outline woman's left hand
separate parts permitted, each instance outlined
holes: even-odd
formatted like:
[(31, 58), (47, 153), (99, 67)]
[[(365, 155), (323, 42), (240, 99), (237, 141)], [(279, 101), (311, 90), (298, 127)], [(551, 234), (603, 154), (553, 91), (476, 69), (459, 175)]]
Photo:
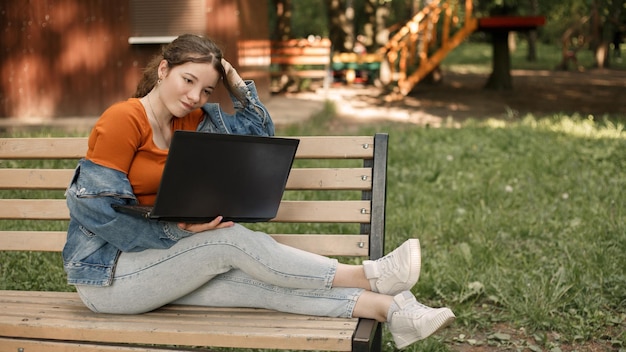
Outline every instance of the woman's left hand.
[(194, 233), (223, 228), (226, 228), (234, 226), (234, 222), (230, 221), (222, 222), (223, 218), (222, 216), (219, 216), (210, 222), (206, 223), (178, 223), (178, 227), (182, 230), (188, 231)]

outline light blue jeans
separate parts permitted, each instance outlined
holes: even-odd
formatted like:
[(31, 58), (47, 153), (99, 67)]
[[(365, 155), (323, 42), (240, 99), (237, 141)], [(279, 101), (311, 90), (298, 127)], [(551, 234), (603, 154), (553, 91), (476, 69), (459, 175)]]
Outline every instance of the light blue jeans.
[(336, 317), (351, 317), (357, 299), (364, 290), (357, 288), (337, 288), (331, 287), (338, 264), (337, 260), (314, 254), (280, 244), (267, 234), (252, 231), (236, 223), (234, 227), (203, 232), (182, 239), (169, 249), (152, 249), (133, 253), (123, 252), (118, 260), (112, 285), (103, 287), (99, 286), (76, 285), (77, 290), (84, 303), (94, 312), (121, 314), (138, 314), (153, 310), (169, 303), (221, 307), (245, 307), (264, 308), (292, 313)]

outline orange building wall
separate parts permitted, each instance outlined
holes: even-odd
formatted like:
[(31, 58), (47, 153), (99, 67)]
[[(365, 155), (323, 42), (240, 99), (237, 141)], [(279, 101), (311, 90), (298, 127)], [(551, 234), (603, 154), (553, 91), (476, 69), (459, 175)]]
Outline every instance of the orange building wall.
[[(97, 116), (112, 103), (125, 99), (132, 95), (142, 70), (148, 60), (160, 50), (160, 44), (129, 44), (130, 24), (129, 0), (53, 0), (41, 1), (5, 0), (0, 3), (0, 51), (0, 117), (15, 117), (23, 119), (47, 119), (56, 117)], [(207, 34), (222, 44), (226, 56), (237, 68), (239, 60), (236, 43), (250, 36), (265, 39), (269, 38), (266, 0), (204, 0), (206, 4)], [(269, 76), (263, 72), (255, 78), (263, 97), (269, 96)], [(229, 100), (222, 90), (213, 100), (228, 104)], [(247, 70), (243, 66), (240, 71), (245, 78)], [(254, 24), (249, 18), (252, 14), (255, 18)]]

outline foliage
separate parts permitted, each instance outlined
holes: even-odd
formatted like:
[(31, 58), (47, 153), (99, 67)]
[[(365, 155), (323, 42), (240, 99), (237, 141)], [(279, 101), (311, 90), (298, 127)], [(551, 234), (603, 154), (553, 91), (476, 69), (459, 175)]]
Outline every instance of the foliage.
[(329, 32), (328, 19), (326, 13), (326, 8), (324, 0), (309, 0), (307, 1), (294, 1), (293, 4), (292, 31), (294, 38), (305, 38), (312, 34), (324, 37), (329, 37)]
[[(625, 125), (605, 120), (598, 121), (590, 117), (557, 115), (538, 118), (531, 115), (513, 123), (493, 120), (465, 122), (461, 128), (433, 129), (413, 126), (389, 124), (360, 127), (357, 133), (368, 134), (374, 131), (390, 132), (389, 196), (387, 227), (387, 244), (389, 250), (411, 236), (418, 236), (422, 242), (424, 258), (422, 275), (416, 293), (427, 304), (452, 306), (459, 318), (454, 329), (456, 342), (504, 346), (514, 344), (540, 349), (604, 339), (615, 345), (623, 344), (626, 313), (626, 277), (622, 268), (626, 266), (625, 191), (626, 181), (623, 176), (626, 163), (621, 151), (626, 147)], [(416, 350), (443, 351), (451, 341), (431, 339), (411, 347)], [(503, 324), (522, 334), (523, 342), (514, 341), (497, 330)], [(469, 337), (485, 331), (489, 336), (482, 341)], [(333, 133), (343, 133), (334, 122)], [(289, 133), (306, 132), (307, 128)]]
[[(398, 195), (396, 206), (406, 210), (390, 219), (390, 230), (394, 233), (419, 234), (425, 244), (427, 259), (418, 295), (432, 298), (435, 303), (457, 305), (460, 325), (470, 330), (499, 321), (508, 321), (533, 333), (543, 331), (558, 331), (568, 343), (578, 338), (591, 339), (600, 337), (605, 327), (624, 319), (626, 287), (622, 267), (626, 265), (624, 229), (624, 182), (619, 171), (626, 165), (618, 150), (626, 146), (623, 128), (575, 117), (559, 117), (537, 120), (531, 116), (513, 126), (494, 121), (470, 122), (460, 129), (429, 130), (415, 129), (411, 139), (395, 141), (390, 145), (405, 151), (399, 153), (403, 167), (389, 177), (397, 183), (389, 187)], [(415, 223), (401, 222), (403, 218), (413, 218)], [(408, 193), (413, 189), (421, 189), (418, 193)]]
[[(291, 32), (293, 38), (305, 38), (311, 35), (329, 37), (329, 25), (327, 0), (308, 0), (306, 1), (292, 1), (291, 24)], [(412, 0), (395, 0), (390, 2), (389, 7), (391, 10), (386, 25), (391, 26), (396, 23), (403, 22), (409, 19), (412, 15), (410, 10), (413, 2)], [(354, 25), (358, 33), (362, 33), (368, 19), (364, 16), (365, 2), (369, 0), (352, 0), (351, 4), (355, 14), (354, 19)], [(268, 9), (270, 28), (275, 28), (277, 21), (275, 3), (276, 0), (272, 0)]]
[[(458, 72), (491, 73), (492, 47), (489, 43), (478, 40), (471, 40), (463, 43), (453, 50), (443, 61), (441, 65), (443, 69)], [(536, 70), (554, 70), (562, 59), (562, 53), (560, 47), (553, 44), (537, 43), (537, 60), (533, 62), (529, 62), (526, 58), (527, 52), (527, 41), (522, 38), (518, 38), (516, 50), (511, 53), (511, 69)], [(580, 66), (584, 68), (590, 69), (594, 67), (594, 61), (593, 52), (589, 50), (582, 50), (577, 53), (577, 58)], [(626, 70), (626, 60), (611, 62), (611, 69)], [(474, 34), (473, 37), (480, 36), (480, 34)]]
[[(567, 0), (549, 1), (527, 0), (493, 0), (475, 2), (475, 17), (506, 14), (521, 15), (541, 15), (546, 17), (546, 24), (537, 30), (540, 39), (543, 43), (561, 46), (564, 32), (573, 27), (579, 26), (582, 22), (586, 22), (585, 37), (585, 45), (595, 51), (608, 46), (616, 31), (621, 31), (622, 35), (626, 32), (626, 0)], [(338, 21), (329, 18), (330, 14), (327, 10), (329, 0), (312, 0), (308, 1), (293, 1), (293, 9), (291, 21), (291, 36), (298, 38), (314, 35), (335, 38), (344, 38), (334, 32), (346, 30), (342, 27), (330, 25)], [(399, 24), (404, 24), (414, 13), (414, 5), (419, 2), (408, 0), (394, 0), (377, 3), (382, 7), (389, 11), (384, 24), (392, 31)], [(348, 40), (353, 39), (358, 35), (367, 35), (365, 28), (378, 28), (372, 23), (367, 23), (373, 20), (365, 12), (367, 0), (353, 0), (342, 4), (350, 4), (354, 13), (353, 26), (353, 33), (347, 33)], [(595, 66), (602, 67), (609, 64), (610, 58), (597, 54)], [(276, 16), (270, 12), (270, 27), (273, 28), (276, 22)], [(342, 48), (343, 40), (333, 41), (336, 48)], [(338, 13), (333, 16), (345, 16), (345, 14)], [(461, 8), (464, 1), (459, 1)], [(474, 36), (474, 40), (482, 37)]]

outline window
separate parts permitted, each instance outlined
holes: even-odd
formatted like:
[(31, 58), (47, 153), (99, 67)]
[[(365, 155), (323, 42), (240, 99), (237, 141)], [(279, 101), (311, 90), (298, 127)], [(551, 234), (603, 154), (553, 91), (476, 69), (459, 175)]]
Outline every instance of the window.
[(176, 1), (166, 0), (130, 0), (131, 35), (129, 38), (129, 44), (169, 43), (179, 35), (185, 33), (204, 34), (206, 30), (206, 10), (204, 6), (206, 0), (180, 0)]

